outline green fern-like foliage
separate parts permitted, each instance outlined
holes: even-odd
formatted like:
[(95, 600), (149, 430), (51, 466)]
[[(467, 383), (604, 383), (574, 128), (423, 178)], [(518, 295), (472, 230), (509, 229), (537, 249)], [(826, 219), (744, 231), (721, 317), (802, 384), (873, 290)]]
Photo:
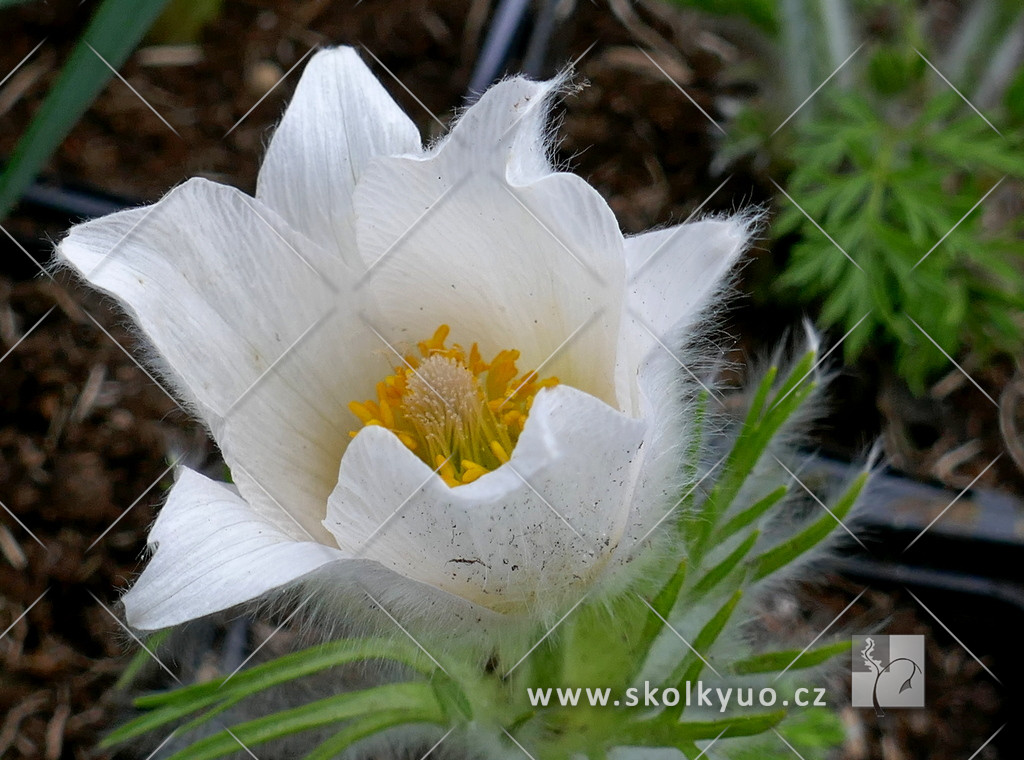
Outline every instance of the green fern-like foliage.
[(755, 82), (760, 95), (735, 114), (719, 146), (713, 168), (723, 172), (740, 159), (777, 180), (779, 217), (773, 231), (788, 259), (769, 287), (754, 283), (755, 292), (799, 303), (824, 327), (848, 334), (843, 344), (846, 360), (855, 362), (870, 345), (875, 359), (892, 368), (919, 394), (952, 360), (982, 364), (999, 352), (1017, 356), (1024, 337), (1022, 308), (1024, 248), (1018, 209), (1007, 207), (1024, 187), (1024, 72), (1019, 65), (1018, 37), (1024, 18), (1020, 0), (971, 2), (942, 40), (935, 40), (926, 5), (908, 0), (788, 0), (776, 4), (778, 27), (763, 75)]
[(850, 331), (844, 345), (847, 361), (856, 360), (869, 344), (892, 356), (898, 373), (917, 391), (949, 363), (943, 352), (955, 357), (967, 345), (980, 359), (1000, 351), (1017, 352), (1023, 338), (1024, 277), (1021, 264), (1024, 247), (1017, 226), (986, 223), (984, 198), (1000, 183), (1012, 184), (1024, 175), (1024, 136), (1018, 131), (999, 133), (951, 91), (915, 111), (904, 99), (871, 99), (856, 92), (840, 92), (813, 119), (797, 127), (791, 155), (794, 167), (785, 186), (792, 199), (779, 218), (775, 233), (799, 235), (777, 285), (787, 294), (821, 301), (820, 323)]

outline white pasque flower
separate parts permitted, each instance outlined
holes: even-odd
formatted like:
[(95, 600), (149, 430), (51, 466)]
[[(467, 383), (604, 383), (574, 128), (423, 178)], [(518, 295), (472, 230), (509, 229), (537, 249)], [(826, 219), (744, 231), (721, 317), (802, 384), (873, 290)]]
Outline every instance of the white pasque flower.
[(563, 84), (512, 78), (493, 86), (434, 147), (424, 149), (417, 129), (351, 49), (337, 48), (312, 57), (266, 153), (254, 197), (202, 178), (189, 180), (152, 205), (76, 225), (59, 244), (58, 255), (94, 285), (121, 301), (147, 337), (156, 367), (213, 434), (232, 473), (233, 484), (220, 483), (183, 467), (149, 536), (156, 553), (124, 599), (130, 625), (157, 629), (246, 602), (301, 580), (326, 593), (359, 593), (403, 614), (449, 620), (541, 613), (628, 565), (636, 547), (674, 504), (684, 422), (676, 411), (683, 372), (664, 346), (680, 346), (746, 244), (746, 219), (708, 220), (624, 239), (607, 204), (585, 180), (550, 166), (545, 128), (549, 101)]

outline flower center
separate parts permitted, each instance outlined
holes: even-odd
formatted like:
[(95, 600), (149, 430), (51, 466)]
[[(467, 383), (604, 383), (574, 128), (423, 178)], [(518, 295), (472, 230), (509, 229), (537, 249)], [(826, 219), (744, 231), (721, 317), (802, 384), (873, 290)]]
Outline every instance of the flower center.
[(418, 343), (419, 357), (410, 355), (376, 386), (377, 399), (350, 403), (349, 408), (365, 427), (375, 425), (387, 428), (440, 475), (450, 487), (467, 484), (507, 462), (523, 429), (536, 393), (559, 382), (554, 376), (540, 380), (535, 370), (519, 375), (516, 362), (521, 353), (513, 349), (500, 351), (490, 362), (484, 362), (475, 342), (467, 354), (460, 345), (445, 346), (450, 327), (442, 324), (428, 340)]

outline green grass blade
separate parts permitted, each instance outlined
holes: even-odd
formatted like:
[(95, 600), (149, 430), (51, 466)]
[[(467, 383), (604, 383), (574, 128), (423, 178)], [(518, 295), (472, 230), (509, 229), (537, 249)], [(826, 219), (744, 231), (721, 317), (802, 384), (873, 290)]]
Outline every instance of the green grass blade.
[(706, 721), (692, 721), (678, 722), (659, 718), (633, 723), (626, 735), (625, 746), (673, 747), (697, 741), (717, 738), (724, 731), (726, 736), (732, 737), (749, 736), (760, 734), (778, 725), (788, 715), (785, 710), (755, 713)]
[(817, 353), (816, 351), (809, 351), (803, 355), (798, 363), (793, 367), (782, 386), (777, 391), (774, 402), (771, 408), (773, 409), (781, 403), (793, 392), (795, 388), (812, 374)]
[(141, 735), (156, 728), (179, 720), (190, 714), (222, 702), (240, 699), (264, 689), (333, 667), (353, 662), (385, 659), (399, 662), (423, 674), (430, 674), (435, 668), (425, 656), (400, 642), (370, 639), (355, 639), (334, 642), (283, 656), (272, 661), (240, 672), (229, 679), (223, 678), (170, 691), (143, 696), (136, 700), (136, 706), (153, 710), (119, 727), (104, 739), (103, 746), (110, 746)]
[(767, 382), (775, 376), (770, 370), (760, 385), (745, 421), (724, 465), (725, 473), (709, 494), (702, 510), (701, 520), (694, 532), (693, 555), (702, 555), (720, 518), (726, 513), (777, 432), (815, 389), (815, 382), (799, 385), (810, 375), (815, 353), (809, 351), (793, 369), (772, 399), (773, 403), (761, 417), (760, 412), (767, 404)]
[(832, 510), (832, 515), (826, 514), (793, 537), (760, 555), (755, 561), (754, 579), (759, 580), (787, 565), (814, 547), (830, 535), (837, 526), (837, 519), (841, 521), (851, 510), (867, 481), (868, 472), (858, 476), (838, 500)]
[(753, 531), (743, 542), (724, 559), (700, 579), (694, 586), (691, 593), (693, 597), (700, 599), (708, 593), (731, 573), (747, 555), (753, 547), (760, 535), (758, 531)]
[(431, 682), (437, 702), (445, 715), (452, 719), (463, 721), (473, 720), (473, 707), (459, 683), (441, 671), (436, 671)]
[(183, 724), (176, 730), (183, 735), (186, 735), (198, 727), (226, 711), (232, 708), (244, 699), (248, 695), (241, 695), (221, 702), (212, 708)]
[[(708, 652), (723, 630), (743, 596), (743, 589), (738, 589), (701, 630), (694, 640), (693, 645), (698, 652)], [(697, 658), (695, 663), (686, 674), (693, 679), (698, 677), (704, 666), (704, 662)]]
[(793, 670), (814, 667), (823, 663), (835, 656), (849, 651), (852, 645), (852, 641), (847, 640), (832, 643), (802, 652), (798, 650), (786, 650), (763, 653), (735, 662), (731, 668), (732, 672), (738, 675), (781, 672), (785, 669)]
[(655, 639), (664, 627), (663, 618), (668, 619), (677, 600), (685, 579), (687, 565), (685, 559), (679, 563), (675, 572), (655, 596), (651, 603), (653, 609), (647, 609), (644, 625), (634, 651), (637, 653), (638, 667), (649, 650)]
[(722, 482), (722, 487), (713, 500), (709, 498), (710, 506), (714, 511), (712, 517), (716, 520), (727, 512), (744, 483), (751, 473), (777, 432), (789, 418), (803, 403), (815, 388), (814, 382), (800, 388), (796, 388), (776, 404), (753, 429), (739, 438), (727, 462), (727, 473)]
[[(743, 589), (738, 589), (704, 626), (692, 642), (693, 650), (703, 655), (709, 651), (725, 627), (743, 596)], [(686, 682), (696, 680), (705, 666), (704, 660), (691, 653), (688, 657), (684, 658), (668, 682), (681, 691), (685, 690)], [(677, 721), (685, 706), (681, 700), (676, 706), (667, 706), (662, 715)]]
[[(693, 416), (691, 438), (687, 446), (683, 467), (684, 475), (684, 482), (687, 487), (697, 482), (701, 460), (701, 453), (704, 449), (705, 422), (707, 417), (707, 407), (710, 396), (709, 391), (703, 390), (697, 395)], [(693, 492), (686, 499), (687, 505), (695, 497)], [(684, 521), (677, 521), (677, 526), (681, 528), (685, 525)]]
[[(221, 700), (216, 698), (208, 701), (172, 704), (144, 714), (122, 725), (104, 737), (100, 743), (101, 748), (108, 748), (126, 741), (139, 737), (168, 724), (178, 721), (199, 710), (216, 703)], [(202, 721), (197, 719), (197, 724)], [(227, 700), (227, 704), (233, 700)]]
[(443, 712), (437, 704), (431, 687), (424, 683), (404, 683), (384, 685), (356, 692), (340, 694), (233, 726), (230, 734), (227, 730), (205, 738), (172, 755), (168, 760), (211, 760), (239, 751), (239, 743), (250, 749), (270, 741), (301, 732), (356, 718), (378, 715), (385, 711), (400, 712), (419, 718), (419, 722), (444, 722)]
[(737, 514), (725, 523), (715, 534), (714, 542), (717, 543), (730, 537), (738, 531), (759, 519), (785, 496), (788, 492), (788, 486), (782, 485), (743, 511)]
[(306, 756), (304, 760), (333, 760), (357, 741), (395, 726), (424, 722), (436, 722), (430, 713), (418, 713), (406, 711), (389, 710), (376, 714), (367, 716), (353, 721)]
[(753, 428), (757, 423), (761, 416), (765, 403), (778, 374), (778, 367), (772, 366), (764, 375), (752, 400), (746, 417), (743, 426), (743, 431), (746, 432)]
[(121, 66), (162, 11), (168, 0), (104, 0), (71, 53), (57, 80), (16, 145), (10, 160), (0, 179), (0, 220), (4, 217), (45, 165), (51, 155), (114, 74), (96, 53), (100, 54), (115, 70)]
[(151, 652), (155, 652), (169, 637), (173, 630), (169, 628), (158, 631), (146, 638), (146, 647), (140, 647), (117, 680), (114, 686), (115, 690), (124, 690), (130, 686), (145, 666), (152, 662), (152, 656)]
[(249, 685), (266, 683), (273, 685), (339, 665), (364, 660), (391, 660), (399, 662), (425, 675), (431, 674), (437, 667), (413, 646), (397, 640), (373, 639), (343, 639), (282, 656), (271, 661), (239, 672), (232, 677), (218, 679), (172, 691), (149, 695), (135, 700), (138, 707), (151, 707), (191, 699), (196, 695), (211, 693), (225, 694), (237, 690), (247, 690)]

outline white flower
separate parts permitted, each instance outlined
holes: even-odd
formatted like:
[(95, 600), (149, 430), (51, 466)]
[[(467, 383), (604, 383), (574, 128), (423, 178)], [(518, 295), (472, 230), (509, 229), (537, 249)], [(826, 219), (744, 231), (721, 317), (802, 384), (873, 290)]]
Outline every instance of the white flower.
[(232, 472), (233, 486), (182, 468), (149, 537), (156, 553), (124, 600), (130, 624), (143, 629), (161, 628), (243, 603), (303, 580), (323, 592), (372, 598), (397, 614), (451, 620), (542, 613), (617, 573), (673, 502), (686, 421), (672, 418), (684, 374), (662, 344), (679, 347), (743, 248), (747, 234), (744, 220), (710, 220), (624, 239), (607, 204), (582, 178), (552, 169), (545, 137), (546, 108), (562, 82), (503, 81), (465, 112), (445, 139), (424, 151), (418, 131), (350, 48), (322, 51), (311, 60), (266, 154), (254, 199), (231, 187), (193, 178), (156, 203), (75, 226), (58, 247), (62, 259), (125, 306), (152, 346), (155, 365), (210, 430)]

